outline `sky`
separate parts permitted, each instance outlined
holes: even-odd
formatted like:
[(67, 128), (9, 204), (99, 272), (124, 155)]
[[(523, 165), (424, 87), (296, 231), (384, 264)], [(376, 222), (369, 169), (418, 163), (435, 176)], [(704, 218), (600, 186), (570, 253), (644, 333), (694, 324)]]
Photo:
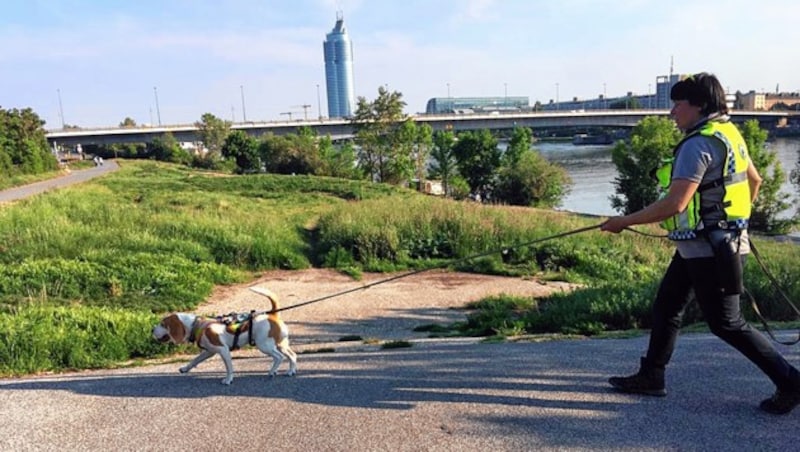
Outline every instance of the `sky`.
[(355, 94), (373, 101), (380, 86), (402, 93), (408, 115), (424, 111), (427, 100), (434, 97), (527, 96), (531, 103), (595, 98), (604, 93), (610, 97), (654, 91), (656, 76), (674, 73), (714, 72), (728, 91), (800, 91), (800, 26), (800, 2), (790, 0), (332, 0), (3, 0), (0, 10), (0, 108), (30, 108), (46, 121), (46, 129), (60, 129), (63, 123), (85, 127), (115, 127), (128, 116), (140, 124), (192, 124), (206, 112), (232, 121), (275, 121), (293, 118), (327, 116), (323, 43), (341, 11), (353, 47)]

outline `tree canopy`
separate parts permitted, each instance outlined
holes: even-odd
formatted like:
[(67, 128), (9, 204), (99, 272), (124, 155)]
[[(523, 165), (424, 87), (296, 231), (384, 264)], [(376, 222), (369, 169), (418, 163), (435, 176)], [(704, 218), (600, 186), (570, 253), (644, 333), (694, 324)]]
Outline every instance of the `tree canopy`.
[(49, 148), (45, 131), (43, 127), (45, 123), (30, 108), (5, 110), (0, 106), (0, 174), (8, 176), (19, 174), (35, 174), (58, 169), (58, 162)]
[(634, 127), (629, 142), (619, 141), (612, 150), (612, 161), (616, 167), (618, 174), (614, 182), (616, 195), (611, 196), (612, 207), (624, 214), (635, 213), (658, 199), (658, 187), (652, 173), (662, 164), (663, 159), (671, 156), (674, 148), (680, 140), (682, 135), (671, 119), (653, 116), (645, 118)]
[(378, 97), (372, 102), (363, 97), (358, 98), (356, 111), (351, 121), (355, 130), (355, 142), (358, 147), (358, 161), (361, 168), (368, 177), (377, 182), (398, 183), (406, 179), (413, 170), (413, 162), (410, 158), (408, 147), (402, 145), (402, 140), (410, 135), (409, 125), (405, 123), (406, 115), (402, 112), (406, 104), (402, 99), (402, 94), (396, 91), (390, 92), (382, 86), (378, 88)]

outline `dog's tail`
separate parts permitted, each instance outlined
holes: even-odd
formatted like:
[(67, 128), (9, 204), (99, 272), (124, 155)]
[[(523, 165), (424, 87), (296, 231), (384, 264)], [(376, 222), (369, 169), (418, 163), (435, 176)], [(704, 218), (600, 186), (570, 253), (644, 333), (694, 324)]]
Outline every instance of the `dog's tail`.
[(272, 309), (270, 312), (274, 312), (279, 309), (279, 305), (277, 296), (272, 292), (266, 288), (256, 287), (250, 287), (249, 289), (254, 292), (266, 297), (270, 300)]

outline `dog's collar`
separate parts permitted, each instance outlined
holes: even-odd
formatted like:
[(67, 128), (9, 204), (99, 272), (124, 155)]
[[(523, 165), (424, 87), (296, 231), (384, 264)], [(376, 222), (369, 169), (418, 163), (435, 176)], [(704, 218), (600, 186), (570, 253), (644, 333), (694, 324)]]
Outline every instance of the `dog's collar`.
[(200, 323), (201, 318), (198, 315), (193, 322), (191, 326), (189, 335), (188, 340), (189, 344), (195, 342), (199, 333), (204, 327)]

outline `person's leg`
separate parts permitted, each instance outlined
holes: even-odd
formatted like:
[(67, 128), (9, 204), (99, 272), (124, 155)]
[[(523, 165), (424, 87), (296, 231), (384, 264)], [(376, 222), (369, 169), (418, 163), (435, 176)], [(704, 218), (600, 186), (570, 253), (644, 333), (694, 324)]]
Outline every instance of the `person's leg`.
[(640, 369), (637, 373), (627, 377), (611, 377), (608, 382), (615, 388), (623, 392), (660, 396), (666, 395), (664, 380), (664, 374), (665, 368), (672, 355), (681, 324), (684, 309), (690, 299), (690, 280), (684, 260), (676, 252), (660, 284), (652, 309), (652, 324), (648, 349), (646, 356), (641, 358)]
[(659, 287), (652, 309), (652, 323), (648, 349), (644, 360), (654, 367), (663, 370), (670, 361), (681, 326), (685, 308), (691, 299), (691, 280), (685, 260), (676, 253), (671, 262)]
[[(689, 270), (693, 277), (693, 284), (699, 305), (712, 332), (741, 353), (759, 368), (776, 386), (778, 391), (773, 398), (779, 397), (778, 404), (783, 406), (771, 411), (768, 407), (763, 406), (766, 401), (762, 402), (762, 408), (771, 412), (790, 412), (800, 401), (800, 373), (778, 351), (767, 337), (746, 322), (740, 311), (740, 295), (726, 295), (720, 292), (714, 258), (689, 260)], [(792, 400), (786, 400), (788, 396)]]

